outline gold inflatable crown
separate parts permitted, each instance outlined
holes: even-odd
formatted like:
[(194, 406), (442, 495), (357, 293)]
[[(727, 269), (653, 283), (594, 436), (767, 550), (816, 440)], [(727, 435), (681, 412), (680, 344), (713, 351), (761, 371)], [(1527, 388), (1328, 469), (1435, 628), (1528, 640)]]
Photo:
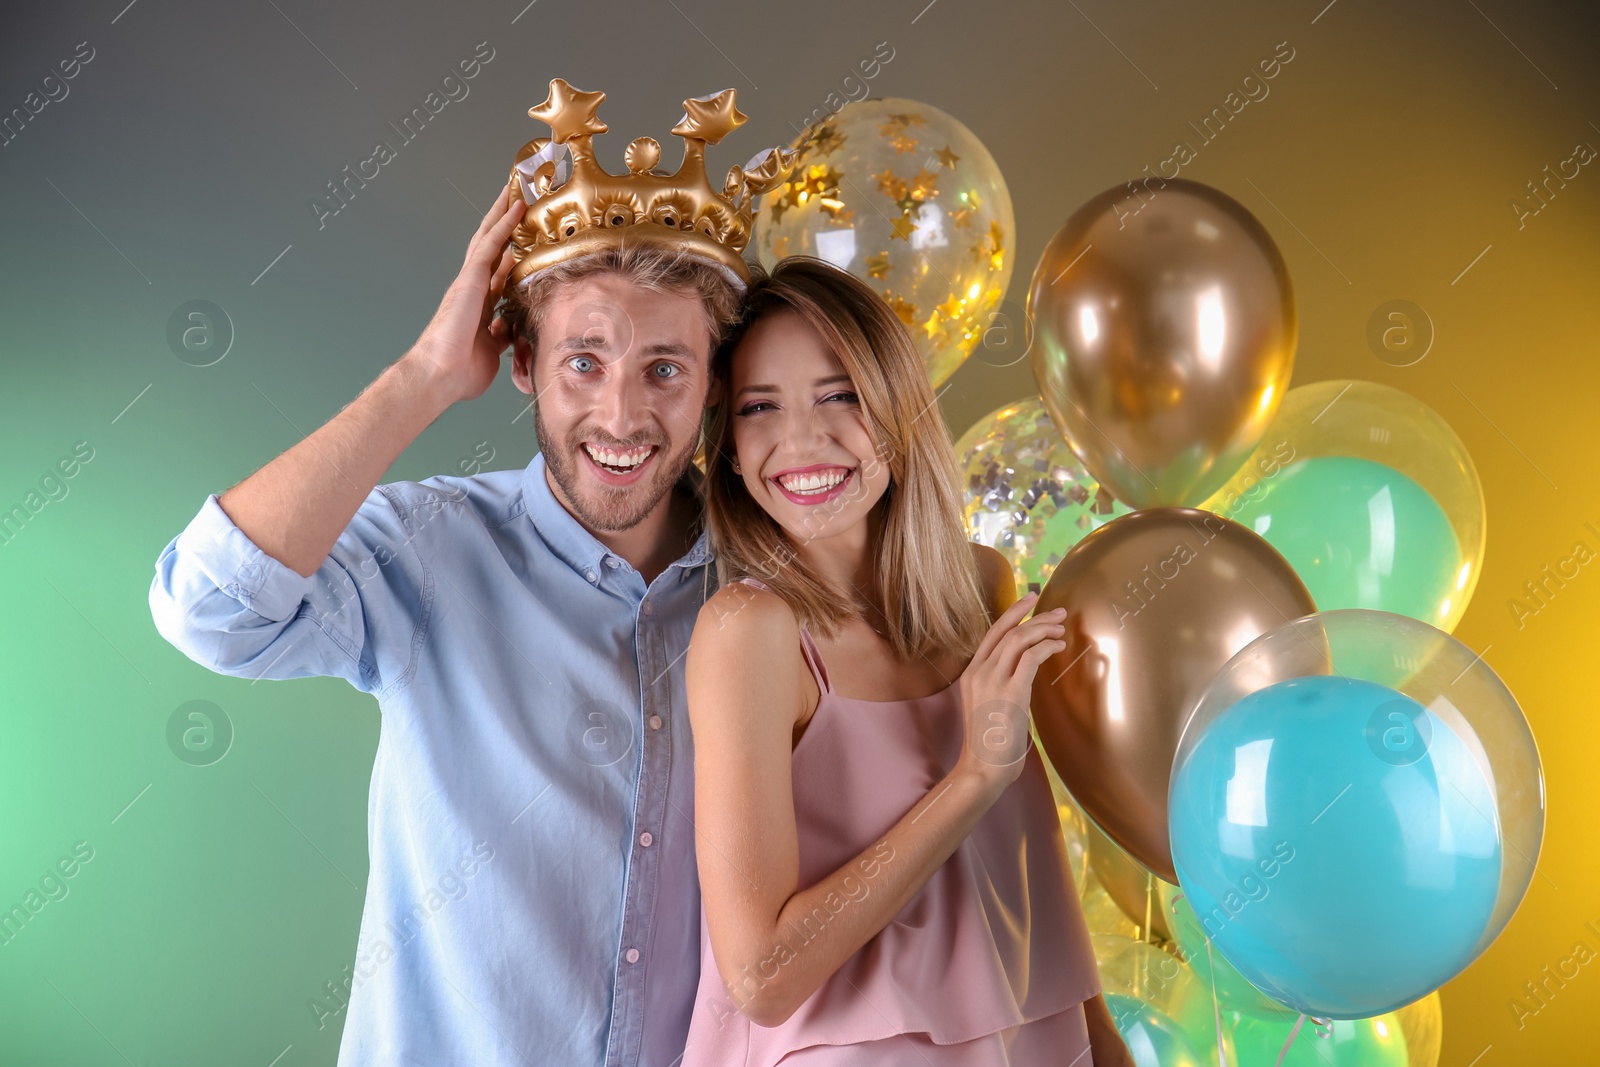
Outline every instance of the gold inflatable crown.
[(749, 282), (749, 269), (742, 255), (750, 239), (755, 198), (784, 182), (794, 165), (797, 153), (783, 146), (768, 149), (729, 171), (719, 194), (707, 180), (704, 152), (748, 119), (735, 107), (735, 89), (684, 101), (685, 117), (670, 131), (684, 139), (683, 158), (674, 174), (657, 171), (662, 146), (651, 137), (636, 138), (626, 148), (627, 175), (610, 174), (595, 159), (591, 137), (609, 129), (596, 115), (605, 93), (580, 91), (556, 77), (545, 102), (528, 110), (530, 116), (550, 125), (552, 137), (530, 140), (518, 153), (510, 175), (510, 197), (520, 196), (529, 206), (511, 238), (515, 263), (506, 284), (518, 287), (544, 268), (617, 244), (644, 243), (686, 251), (717, 263), (741, 288)]

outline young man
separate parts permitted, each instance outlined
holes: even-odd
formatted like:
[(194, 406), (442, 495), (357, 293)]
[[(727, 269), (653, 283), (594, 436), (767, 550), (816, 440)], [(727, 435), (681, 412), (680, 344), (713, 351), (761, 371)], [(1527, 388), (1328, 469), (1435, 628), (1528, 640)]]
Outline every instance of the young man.
[[(335, 675), (378, 698), (383, 719), (369, 802), (370, 871), (340, 1064), (542, 1064), (671, 1067), (682, 1054), (698, 974), (699, 900), (693, 832), (692, 752), (684, 693), (684, 656), (698, 609), (715, 588), (693, 463), (711, 390), (710, 356), (737, 311), (742, 286), (725, 249), (693, 254), (710, 236), (655, 227), (637, 239), (598, 240), (523, 279), (507, 242), (528, 207), (509, 185), (479, 225), (460, 273), (414, 347), (326, 425), (221, 496), (209, 495), (194, 521), (160, 554), (149, 600), (158, 631), (193, 660), (217, 672), (258, 679)], [(513, 381), (532, 397), (540, 451), (526, 469), (377, 485), (390, 463), (446, 408), (486, 391), (508, 344), (514, 344)], [(588, 141), (556, 114), (555, 140)], [(553, 189), (546, 171), (533, 204)], [(516, 299), (494, 314), (503, 287)]]

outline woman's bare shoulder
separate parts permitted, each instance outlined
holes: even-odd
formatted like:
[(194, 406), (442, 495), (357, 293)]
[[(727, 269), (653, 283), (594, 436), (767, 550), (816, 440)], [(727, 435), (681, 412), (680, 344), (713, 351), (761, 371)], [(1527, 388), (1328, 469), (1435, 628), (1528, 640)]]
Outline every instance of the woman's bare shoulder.
[(717, 660), (738, 662), (754, 656), (769, 662), (774, 655), (799, 654), (799, 623), (789, 604), (773, 591), (735, 580), (724, 585), (701, 606), (691, 640), (691, 651)]
[(799, 623), (788, 603), (772, 591), (733, 581), (721, 587), (700, 608), (690, 642), (686, 666), (692, 718), (705, 716), (709, 707), (719, 718), (730, 709), (737, 714), (754, 713), (773, 706), (773, 694), (787, 690), (799, 694), (805, 685), (806, 670), (799, 639)]

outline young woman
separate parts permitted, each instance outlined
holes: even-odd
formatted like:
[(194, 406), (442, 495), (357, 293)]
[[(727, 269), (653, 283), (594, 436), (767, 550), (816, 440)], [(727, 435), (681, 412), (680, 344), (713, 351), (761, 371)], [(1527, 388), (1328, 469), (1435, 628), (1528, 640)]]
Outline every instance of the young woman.
[(751, 286), (743, 319), (715, 359), (723, 393), (707, 431), (707, 514), (721, 587), (699, 614), (687, 658), (687, 688), (695, 751), (696, 848), (703, 903), (702, 966), (683, 1067), (1034, 1065), (1121, 1067), (1132, 1063), (1105, 1006), (1044, 765), (1029, 740), (1027, 706), (1039, 663), (1065, 647), (1060, 612), (1025, 619), (1035, 597), (1018, 600), (1008, 561), (963, 537), (954, 451), (918, 354), (902, 324), (869, 286), (822, 261), (794, 256)]

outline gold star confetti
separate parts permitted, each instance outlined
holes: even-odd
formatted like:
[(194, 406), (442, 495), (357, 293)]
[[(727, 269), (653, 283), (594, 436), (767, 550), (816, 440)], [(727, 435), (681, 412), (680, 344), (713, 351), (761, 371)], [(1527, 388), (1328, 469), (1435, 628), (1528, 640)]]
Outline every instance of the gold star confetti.
[(917, 312), (915, 305), (907, 302), (899, 296), (885, 291), (884, 296), (890, 307), (906, 326), (914, 326)]
[(814, 195), (831, 195), (837, 190), (841, 177), (840, 173), (829, 164), (814, 164), (806, 168), (805, 185), (806, 191)]
[(910, 193), (914, 199), (921, 201), (937, 195), (937, 186), (938, 174), (919, 168), (917, 175), (910, 179), (909, 184)]
[(988, 258), (990, 271), (999, 271), (1003, 263), (1003, 232), (996, 221), (991, 221), (988, 233), (970, 248), (970, 252), (974, 259), (980, 262)]
[(938, 306), (937, 310), (948, 319), (954, 320), (962, 314), (964, 301), (952, 294), (945, 303)]
[(877, 181), (879, 190), (891, 200), (897, 203), (905, 199), (907, 192), (907, 186), (904, 180), (895, 175), (886, 167), (883, 171), (871, 176)]
[(828, 213), (831, 222), (842, 224), (851, 222), (854, 217), (854, 210), (845, 207), (844, 201), (829, 197), (824, 197), (819, 200), (819, 204), (822, 210)]
[(897, 154), (905, 154), (915, 151), (919, 142), (915, 138), (909, 137), (902, 133), (889, 137), (889, 144), (896, 149)]
[(915, 227), (909, 217), (903, 215), (899, 218), (891, 220), (892, 231), (891, 240), (896, 238), (905, 239), (909, 244), (909, 238)]
[(943, 165), (947, 168), (953, 170), (956, 168), (956, 164), (961, 157), (955, 155), (948, 145), (935, 153)]
[(790, 255), (788, 250), (790, 241), (789, 236), (784, 235), (776, 238), (772, 243), (772, 250), (775, 257), (780, 260)]
[(955, 225), (962, 228), (970, 228), (970, 224), (974, 209), (969, 206), (964, 206), (951, 212), (950, 217)]
[(826, 123), (815, 128), (799, 147), (807, 154), (827, 155), (839, 150), (845, 142), (845, 137), (839, 133), (833, 123)]
[(913, 125), (918, 126), (925, 125), (925, 119), (918, 113), (900, 113), (888, 115), (888, 124), (879, 128), (886, 134), (890, 133), (893, 127), (904, 130)]
[(991, 221), (989, 235), (992, 246), (991, 263), (991, 271), (999, 271), (1003, 266), (1003, 232), (996, 221)]
[(780, 222), (784, 212), (790, 205), (784, 195), (774, 195), (770, 202), (771, 212), (771, 216), (774, 223)]
[(889, 257), (887, 252), (882, 252), (869, 257), (865, 261), (865, 266), (870, 277), (881, 280), (886, 277), (889, 269)]

